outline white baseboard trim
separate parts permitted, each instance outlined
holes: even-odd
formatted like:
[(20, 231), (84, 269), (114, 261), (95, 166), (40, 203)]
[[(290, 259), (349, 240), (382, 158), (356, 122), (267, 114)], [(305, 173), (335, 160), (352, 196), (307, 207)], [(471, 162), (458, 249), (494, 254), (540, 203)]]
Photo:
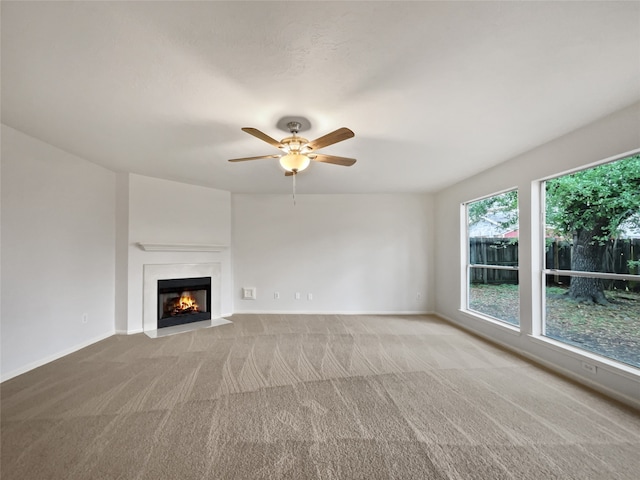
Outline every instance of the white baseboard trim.
[(143, 329), (133, 329), (131, 330), (117, 330), (116, 329), (115, 334), (120, 335), (130, 335), (134, 334), (143, 333)]
[[(432, 315), (435, 313), (431, 311), (313, 311), (301, 310), (297, 311), (281, 310), (271, 310), (267, 311), (263, 310), (240, 310), (233, 313), (236, 314), (259, 314), (268, 315), (272, 314), (285, 315), (378, 315), (382, 316), (387, 315)], [(231, 316), (231, 314), (223, 316)]]
[(71, 347), (31, 363), (12, 371), (2, 375), (0, 382), (4, 382), (10, 379), (51, 362), (98, 342), (115, 335), (115, 330), (103, 334)]

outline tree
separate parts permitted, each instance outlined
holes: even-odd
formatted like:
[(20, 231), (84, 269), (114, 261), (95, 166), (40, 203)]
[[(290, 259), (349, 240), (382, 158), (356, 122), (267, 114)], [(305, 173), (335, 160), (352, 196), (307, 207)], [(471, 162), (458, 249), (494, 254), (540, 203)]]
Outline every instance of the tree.
[[(517, 237), (512, 237), (513, 230), (518, 230), (518, 192), (514, 190), (484, 198), (467, 204), (469, 253), (469, 264), (494, 264), (498, 262), (504, 265), (517, 265)], [(507, 283), (518, 283), (518, 272), (498, 272), (489, 268), (483, 268), (478, 270), (472, 270), (469, 280), (470, 284), (481, 280), (485, 284), (490, 277), (495, 281)], [(499, 236), (510, 231), (509, 239), (505, 241), (494, 238), (490, 244), (473, 237), (486, 235)]]
[(505, 229), (513, 228), (517, 228), (518, 224), (518, 204), (517, 191), (513, 190), (500, 194), (494, 195), (490, 197), (470, 203), (468, 211), (468, 220), (470, 225), (479, 221), (488, 214), (497, 213), (501, 214), (499, 222), (500, 226)]
[[(572, 270), (598, 272), (601, 260), (600, 251), (605, 242), (617, 236), (620, 225), (627, 220), (634, 218), (640, 210), (640, 155), (635, 155), (630, 157), (546, 181), (546, 212), (547, 224), (560, 233), (573, 240)], [(607, 304), (602, 281), (594, 278), (580, 277), (572, 277), (568, 295), (575, 300)]]

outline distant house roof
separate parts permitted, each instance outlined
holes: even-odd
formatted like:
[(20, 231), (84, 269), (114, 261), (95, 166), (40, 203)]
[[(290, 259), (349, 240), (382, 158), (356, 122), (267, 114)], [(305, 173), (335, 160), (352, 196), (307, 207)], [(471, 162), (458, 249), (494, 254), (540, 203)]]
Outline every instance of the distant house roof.
[(640, 215), (636, 215), (635, 218), (630, 219), (626, 221), (621, 224), (618, 230), (620, 238), (640, 238)]
[(491, 237), (514, 238), (518, 236), (518, 232), (517, 225), (504, 226), (509, 220), (509, 216), (501, 212), (490, 212), (483, 216), (477, 221), (468, 226), (468, 233), (470, 237)]

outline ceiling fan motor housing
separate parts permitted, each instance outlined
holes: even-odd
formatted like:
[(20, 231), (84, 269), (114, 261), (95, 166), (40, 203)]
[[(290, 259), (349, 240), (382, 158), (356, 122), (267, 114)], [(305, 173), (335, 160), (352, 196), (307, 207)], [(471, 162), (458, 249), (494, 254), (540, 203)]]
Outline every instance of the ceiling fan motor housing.
[(285, 138), (281, 142), (284, 148), (282, 149), (287, 153), (306, 153), (307, 149), (303, 148), (310, 142), (306, 138), (295, 136), (295, 131), (293, 136)]

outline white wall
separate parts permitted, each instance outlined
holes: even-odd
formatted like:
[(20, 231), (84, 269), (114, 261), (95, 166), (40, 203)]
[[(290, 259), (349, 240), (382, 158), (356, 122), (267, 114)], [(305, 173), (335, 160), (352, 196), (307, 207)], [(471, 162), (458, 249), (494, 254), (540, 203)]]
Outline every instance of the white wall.
[[(118, 226), (123, 229), (128, 224), (127, 246), (128, 252), (127, 262), (128, 278), (127, 299), (122, 299), (123, 292), (118, 292), (117, 305), (127, 304), (127, 320), (119, 318), (117, 322), (119, 332), (125, 324), (127, 333), (141, 332), (143, 328), (143, 264), (159, 264), (220, 263), (222, 288), (221, 309), (223, 315), (230, 315), (233, 310), (231, 295), (231, 255), (229, 246), (231, 242), (231, 193), (223, 191), (132, 174), (118, 177), (118, 190), (129, 194), (128, 210), (119, 209)], [(222, 252), (148, 252), (141, 249), (137, 243), (178, 244), (211, 244), (228, 246)]]
[[(597, 375), (585, 374), (580, 363), (583, 359), (580, 355), (550, 345), (531, 336), (535, 326), (534, 320), (540, 316), (540, 307), (530, 292), (541, 282), (541, 260), (537, 245), (531, 238), (540, 238), (537, 217), (532, 231), (532, 216), (536, 211), (537, 181), (546, 177), (596, 162), (640, 147), (640, 103), (610, 116), (446, 189), (436, 195), (435, 219), (439, 233), (435, 244), (437, 281), (435, 286), (436, 312), (462, 326), (517, 350), (579, 380), (629, 403), (640, 406), (640, 379), (625, 369), (617, 369), (606, 362), (590, 361), (599, 367)], [(461, 256), (461, 224), (460, 208), (463, 202), (513, 187), (519, 188), (520, 222), (520, 238), (521, 331), (518, 335), (503, 327), (475, 318), (460, 311), (461, 299), (461, 261), (452, 262)]]
[[(233, 194), (233, 210), (234, 304), (236, 312), (360, 313), (424, 312), (432, 310), (433, 236), (433, 201), (430, 195), (298, 195), (295, 207), (291, 195), (261, 195)], [(240, 290), (245, 287), (257, 288), (257, 300), (242, 300)], [(300, 292), (301, 300), (294, 299), (295, 292)], [(274, 292), (279, 292), (280, 299), (274, 299)], [(306, 299), (310, 292), (313, 300)]]
[[(115, 174), (6, 126), (2, 124), (2, 238), (1, 267), (2, 271), (1, 342), (1, 377), (5, 380), (114, 333), (114, 276)], [(83, 324), (83, 314), (87, 314), (87, 322)]]
[(124, 333), (128, 331), (129, 286), (129, 206), (130, 174), (126, 173), (118, 173), (116, 176), (116, 207), (115, 241), (116, 255), (115, 276), (116, 280), (115, 289), (115, 328), (117, 332)]

